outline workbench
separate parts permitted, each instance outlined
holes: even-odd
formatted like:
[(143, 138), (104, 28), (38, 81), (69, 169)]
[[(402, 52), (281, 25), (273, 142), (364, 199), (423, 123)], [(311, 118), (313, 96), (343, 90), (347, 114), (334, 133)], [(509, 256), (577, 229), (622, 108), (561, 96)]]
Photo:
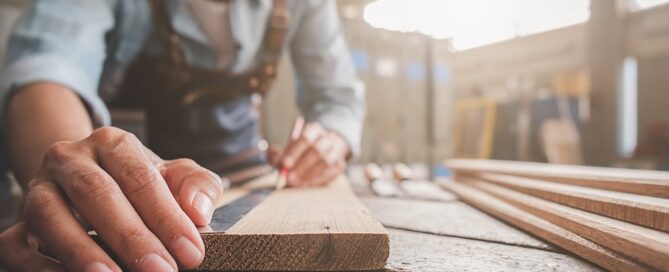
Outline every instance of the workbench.
[(458, 200), (456, 196), (444, 191), (450, 198), (440, 201), (400, 198), (385, 198), (376, 196), (369, 190), (361, 169), (352, 167), (349, 173), (349, 178), (359, 198), (390, 233), (390, 255), (385, 271), (558, 271), (603, 271), (600, 268), (494, 218)]

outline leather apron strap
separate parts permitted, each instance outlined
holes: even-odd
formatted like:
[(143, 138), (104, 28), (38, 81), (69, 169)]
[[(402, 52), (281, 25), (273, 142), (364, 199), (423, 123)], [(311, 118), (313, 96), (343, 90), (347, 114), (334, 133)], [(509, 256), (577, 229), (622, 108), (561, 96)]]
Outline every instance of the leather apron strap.
[(167, 159), (182, 157), (189, 157), (213, 171), (225, 176), (234, 175), (239, 170), (260, 169), (262, 165), (266, 165), (264, 152), (258, 149), (257, 144), (260, 139), (259, 133), (258, 116), (250, 102), (252, 94), (266, 95), (277, 76), (277, 69), (290, 19), (290, 14), (285, 0), (275, 0), (268, 21), (257, 63), (251, 71), (237, 74), (216, 70), (206, 69), (188, 64), (182, 51), (181, 40), (172, 25), (165, 0), (149, 0), (153, 11), (154, 28), (166, 48), (166, 56), (159, 58), (140, 57), (137, 65), (127, 70), (130, 88), (135, 93), (142, 93), (142, 102), (147, 112), (149, 146), (161, 156)]

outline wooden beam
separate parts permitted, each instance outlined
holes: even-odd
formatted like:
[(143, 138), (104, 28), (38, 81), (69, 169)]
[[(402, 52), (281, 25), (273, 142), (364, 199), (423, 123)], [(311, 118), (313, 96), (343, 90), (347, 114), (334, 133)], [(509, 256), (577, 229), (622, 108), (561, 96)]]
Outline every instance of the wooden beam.
[(669, 173), (657, 171), (622, 169), (583, 166), (563, 165), (557, 165), (541, 163), (482, 160), (449, 160), (445, 164), (456, 171), (456, 175), (461, 174), (484, 172), (507, 174), (540, 179), (548, 181), (595, 188), (665, 198), (669, 198)]
[(610, 218), (572, 208), (520, 193), (503, 187), (479, 180), (464, 180), (472, 186), (489, 194), (497, 197), (527, 212), (531, 213), (603, 246), (628, 256), (635, 260), (651, 266), (661, 271), (669, 271), (669, 233), (662, 232)]
[[(217, 270), (291, 270), (328, 271), (351, 270), (375, 270), (383, 268), (389, 254), (388, 235), (382, 225), (372, 218), (370, 214), (353, 193), (346, 177), (342, 176), (327, 186), (315, 188), (285, 189), (272, 193), (238, 222), (225, 232), (206, 232), (202, 233), (206, 248), (205, 260), (198, 270), (206, 271)], [(239, 188), (224, 193), (224, 202), (229, 202), (243, 195), (242, 191), (249, 188)]]
[(592, 242), (574, 233), (536, 216), (535, 216), (481, 191), (462, 183), (454, 182), (442, 182), (440, 185), (454, 193), (463, 201), (489, 214), (532, 234), (544, 239), (610, 271), (618, 271), (622, 272), (631, 271), (650, 271), (646, 267), (628, 259), (624, 256), (610, 250)]
[(510, 189), (528, 194), (561, 204), (588, 211), (663, 231), (669, 232), (669, 199), (659, 198), (626, 193), (616, 192), (570, 185), (547, 182), (539, 180), (506, 175), (481, 173), (476, 177), (506, 187)]

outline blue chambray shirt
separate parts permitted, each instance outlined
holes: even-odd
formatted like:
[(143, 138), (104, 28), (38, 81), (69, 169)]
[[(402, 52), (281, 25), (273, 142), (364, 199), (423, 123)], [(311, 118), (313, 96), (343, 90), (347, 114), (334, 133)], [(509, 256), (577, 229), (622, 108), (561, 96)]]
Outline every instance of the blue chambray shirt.
[[(156, 55), (164, 53), (164, 46), (154, 33), (150, 8), (147, 0), (36, 0), (19, 21), (9, 40), (7, 55), (0, 77), (0, 120), (5, 120), (5, 107), (10, 96), (24, 85), (38, 81), (48, 81), (62, 84), (76, 91), (92, 112), (92, 118), (96, 125), (110, 125), (110, 115), (100, 94), (115, 90), (126, 68), (139, 54)], [(358, 154), (364, 115), (364, 87), (357, 78), (347, 46), (342, 33), (334, 0), (287, 0), (292, 17), (284, 48), (291, 58), (297, 77), (297, 105), (307, 120), (319, 122), (325, 127), (341, 134), (349, 144), (354, 154)], [(235, 73), (250, 69), (256, 62), (272, 4), (270, 0), (247, 0), (230, 2), (230, 26), (237, 48), (230, 70)], [(215, 53), (207, 44), (207, 39), (190, 12), (181, 9), (178, 0), (167, 0), (173, 26), (184, 42), (182, 48), (188, 63), (209, 68), (215, 67)]]

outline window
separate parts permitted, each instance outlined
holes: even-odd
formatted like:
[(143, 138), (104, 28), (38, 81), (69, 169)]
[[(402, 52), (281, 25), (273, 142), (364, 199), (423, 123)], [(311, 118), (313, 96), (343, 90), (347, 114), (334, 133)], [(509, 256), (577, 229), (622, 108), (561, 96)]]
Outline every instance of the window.
[(364, 20), (374, 27), (403, 32), (419, 32), (438, 39), (450, 39), (455, 50), (463, 50), (571, 25), (586, 22), (590, 18), (589, 0), (434, 0), (378, 0), (368, 4), (364, 10), (363, 16)]
[(621, 85), (619, 94), (618, 127), (618, 153), (623, 157), (630, 157), (632, 156), (637, 144), (637, 139), (638, 127), (637, 121), (638, 111), (637, 107), (638, 85), (638, 68), (636, 59), (633, 57), (627, 57), (624, 61), (622, 68)]
[(630, 11), (635, 11), (642, 10), (650, 8), (669, 3), (669, 0), (628, 0), (628, 7)]

